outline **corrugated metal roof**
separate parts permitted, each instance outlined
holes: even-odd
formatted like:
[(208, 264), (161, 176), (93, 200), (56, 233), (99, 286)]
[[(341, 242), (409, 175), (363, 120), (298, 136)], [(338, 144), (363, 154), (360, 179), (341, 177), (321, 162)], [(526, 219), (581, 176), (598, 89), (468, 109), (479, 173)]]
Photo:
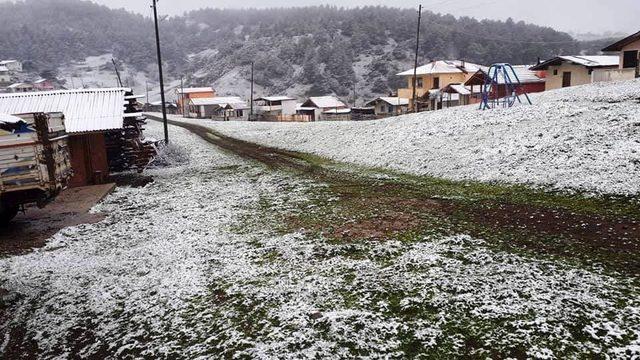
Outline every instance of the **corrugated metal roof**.
[[(472, 93), (470, 88), (467, 87), (461, 84), (451, 84), (449, 85), (443, 89), (443, 92), (452, 93), (456, 93), (462, 95), (469, 95)], [(451, 89), (451, 91), (448, 90)]]
[[(439, 74), (460, 73), (474, 73), (481, 69), (487, 69), (484, 66), (459, 60), (438, 60), (419, 67), (415, 69), (418, 76), (419, 75)], [(396, 74), (399, 76), (414, 76), (414, 69)]]
[(580, 55), (578, 56), (559, 56), (546, 61), (538, 65), (531, 67), (531, 70), (544, 70), (551, 66), (558, 65), (564, 62), (569, 62), (591, 68), (602, 67), (613, 67), (618, 66), (620, 60), (619, 56), (599, 55), (586, 56)]
[(408, 105), (409, 103), (409, 99), (396, 97), (380, 97), (375, 100), (371, 101), (366, 104), (373, 104), (379, 101), (382, 101), (387, 103), (391, 105), (398, 106)]
[(263, 97), (253, 100), (256, 101), (260, 101), (262, 100), (271, 102), (280, 101), (292, 101), (296, 99), (290, 97), (284, 96), (266, 96), (268, 97)]
[(245, 101), (239, 97), (213, 97), (211, 98), (195, 98), (190, 100), (190, 104), (197, 106), (213, 105), (236, 104), (241, 104), (246, 105)]
[(178, 94), (187, 94), (196, 93), (211, 92), (215, 92), (215, 90), (211, 87), (200, 87), (198, 88), (190, 88), (178, 89), (176, 90)]
[(11, 94), (0, 94), (0, 113), (11, 114), (20, 114), (38, 112), (61, 112), (65, 115), (66, 133), (75, 133), (110, 130), (123, 128), (123, 121), (125, 106), (125, 95), (131, 89), (119, 88), (110, 88), (108, 89), (83, 89)]
[(331, 96), (324, 96), (320, 97), (310, 97), (308, 101), (305, 103), (310, 102), (314, 104), (318, 108), (343, 108), (347, 105), (335, 97)]

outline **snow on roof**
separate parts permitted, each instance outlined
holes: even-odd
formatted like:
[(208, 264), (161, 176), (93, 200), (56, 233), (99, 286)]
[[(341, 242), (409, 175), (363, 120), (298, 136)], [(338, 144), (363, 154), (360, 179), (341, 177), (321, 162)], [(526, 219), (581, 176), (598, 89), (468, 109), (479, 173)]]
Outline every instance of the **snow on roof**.
[(223, 108), (229, 107), (238, 110), (242, 110), (250, 108), (243, 99), (239, 97), (213, 97), (211, 98), (201, 98), (191, 99), (190, 103), (195, 106), (205, 106), (216, 105)]
[(443, 92), (452, 93), (456, 93), (462, 95), (469, 95), (472, 93), (470, 88), (465, 86), (461, 84), (451, 84), (449, 85), (443, 89)]
[(45, 79), (40, 79), (36, 81), (35, 80), (34, 84), (38, 84), (43, 83), (49, 80)]
[(409, 103), (409, 99), (396, 97), (380, 97), (366, 104), (373, 104), (379, 101), (382, 101), (387, 103), (391, 105), (397, 106), (408, 105)]
[[(417, 75), (441, 74), (458, 73), (473, 73), (481, 69), (487, 69), (484, 66), (459, 60), (438, 60), (419, 67), (416, 70)], [(414, 68), (397, 74), (399, 76), (414, 76)]]
[(66, 132), (75, 133), (119, 129), (123, 127), (123, 121), (125, 106), (125, 99), (126, 93), (132, 90), (121, 88), (108, 88), (106, 89), (86, 89), (10, 94), (0, 94), (0, 113), (13, 114), (18, 114), (38, 112), (62, 112), (65, 117)]
[[(512, 65), (512, 67), (518, 80), (523, 84), (537, 83), (541, 83), (546, 81), (546, 79), (539, 77), (535, 71), (531, 70), (532, 66), (528, 65)], [(487, 73), (485, 70), (478, 70), (474, 76), (468, 80), (464, 85), (480, 85), (484, 84), (486, 79)], [(506, 83), (505, 77), (503, 73), (498, 73), (498, 84), (502, 85)], [(513, 73), (508, 72), (509, 77), (513, 77)], [(511, 81), (515, 83), (517, 79), (512, 78)]]
[(27, 87), (32, 87), (32, 85), (31, 84), (23, 83), (15, 83), (7, 87), (10, 88)]
[(211, 87), (199, 87), (195, 88), (190, 88), (178, 89), (175, 91), (179, 94), (187, 94), (198, 93), (215, 92), (215, 90)]
[[(321, 108), (343, 108), (347, 106), (345, 104), (334, 96), (323, 96), (321, 97), (311, 97), (302, 105), (307, 105), (312, 104), (316, 106), (314, 107)], [(305, 107), (310, 107), (309, 105)]]
[(4, 61), (0, 61), (0, 65), (5, 65), (19, 62), (16, 60), (2, 60)]
[(595, 55), (585, 56), (582, 55), (578, 56), (559, 56), (546, 61), (538, 65), (531, 67), (530, 70), (544, 70), (553, 65), (558, 65), (564, 62), (569, 62), (591, 68), (598, 67), (611, 67), (618, 66), (620, 61), (619, 56), (601, 55)]
[(268, 97), (263, 97), (253, 100), (256, 101), (266, 101), (270, 102), (283, 101), (294, 101), (295, 99), (290, 97), (284, 96), (266, 96)]
[(7, 67), (4, 65), (0, 65), (0, 72), (7, 72), (9, 71)]

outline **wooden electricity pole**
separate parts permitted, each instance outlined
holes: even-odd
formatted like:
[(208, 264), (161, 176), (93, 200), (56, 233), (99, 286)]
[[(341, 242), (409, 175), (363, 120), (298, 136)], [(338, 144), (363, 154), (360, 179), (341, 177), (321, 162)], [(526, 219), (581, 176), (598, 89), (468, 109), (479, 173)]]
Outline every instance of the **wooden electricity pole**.
[(416, 40), (416, 46), (414, 66), (413, 83), (413, 91), (412, 98), (414, 110), (416, 114), (418, 111), (417, 96), (417, 77), (418, 57), (419, 49), (420, 35), (421, 25), (422, 5), (419, 5), (418, 16), (418, 22)]
[(164, 127), (165, 143), (169, 144), (168, 126), (166, 106), (164, 89), (163, 70), (161, 52), (160, 42), (159, 27), (157, 13), (157, 0), (152, 0), (152, 4), (154, 17), (155, 27), (155, 32), (157, 52), (157, 56), (159, 72), (160, 90), (162, 111)]
[(251, 91), (250, 98), (250, 110), (249, 121), (252, 121), (254, 117), (254, 63), (252, 60), (251, 65), (251, 80), (250, 93)]

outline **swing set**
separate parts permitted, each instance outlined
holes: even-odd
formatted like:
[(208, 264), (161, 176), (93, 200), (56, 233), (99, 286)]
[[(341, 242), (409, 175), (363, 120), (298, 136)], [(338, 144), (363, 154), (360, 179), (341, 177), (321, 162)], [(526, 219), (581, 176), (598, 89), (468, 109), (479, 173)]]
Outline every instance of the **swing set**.
[(480, 104), (480, 110), (484, 110), (498, 108), (508, 108), (513, 106), (516, 102), (523, 103), (520, 96), (524, 96), (529, 105), (533, 105), (527, 93), (521, 90), (523, 86), (512, 65), (505, 63), (492, 64), (485, 77), (481, 92), (482, 100)]

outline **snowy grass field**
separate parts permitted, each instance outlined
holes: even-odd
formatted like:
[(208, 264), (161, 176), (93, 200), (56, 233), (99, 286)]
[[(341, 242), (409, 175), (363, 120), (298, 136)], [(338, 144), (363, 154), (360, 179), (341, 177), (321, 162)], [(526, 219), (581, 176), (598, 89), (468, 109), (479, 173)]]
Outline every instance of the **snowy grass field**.
[[(172, 144), (162, 161), (168, 165), (149, 171), (156, 181), (142, 188), (120, 188), (95, 209), (108, 215), (104, 222), (65, 229), (51, 239), (47, 247), (23, 256), (0, 259), (0, 288), (7, 292), (0, 300), (0, 358), (22, 354), (58, 359), (73, 357), (116, 358), (420, 358), (602, 358), (625, 359), (640, 357), (640, 289), (637, 279), (597, 265), (580, 265), (558, 258), (501, 250), (484, 239), (455, 231), (421, 231), (395, 234), (385, 239), (361, 239), (345, 231), (340, 238), (315, 228), (328, 219), (346, 218), (361, 209), (346, 209), (348, 202), (330, 185), (320, 180), (274, 169), (225, 153), (182, 128), (171, 127)], [(390, 175), (354, 172), (352, 176), (384, 179)], [(161, 137), (161, 126), (150, 121), (149, 135)], [(374, 203), (366, 211), (376, 211)]]
[(207, 125), (219, 132), (233, 137), (269, 146), (314, 154), (338, 161), (373, 167), (388, 168), (418, 175), (426, 175), (457, 180), (526, 184), (551, 189), (615, 195), (636, 195), (640, 189), (640, 80), (619, 83), (602, 83), (575, 87), (532, 95), (534, 105), (480, 112), (475, 105), (367, 122), (266, 123), (220, 122), (208, 121)]

